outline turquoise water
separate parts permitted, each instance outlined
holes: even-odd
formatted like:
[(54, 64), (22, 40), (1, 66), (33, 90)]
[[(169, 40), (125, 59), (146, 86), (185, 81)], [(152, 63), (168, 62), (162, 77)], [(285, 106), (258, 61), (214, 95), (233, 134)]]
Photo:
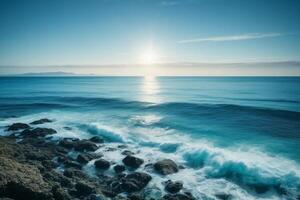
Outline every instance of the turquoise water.
[[(214, 199), (217, 193), (229, 193), (233, 199), (296, 199), (300, 197), (300, 78), (292, 77), (174, 77), (16, 77), (0, 77), (0, 123), (2, 131), (9, 124), (16, 121), (25, 122), (44, 117), (55, 119), (55, 123), (46, 125), (53, 127), (58, 130), (57, 137), (86, 137), (97, 134), (107, 138), (114, 145), (125, 143), (141, 150), (139, 156), (154, 161), (161, 157), (169, 157), (186, 166), (186, 168), (168, 178), (184, 180), (184, 185), (190, 188), (198, 199)], [(162, 177), (154, 177), (152, 184), (160, 188)], [(66, 126), (75, 127), (72, 131), (63, 129)], [(114, 159), (118, 155), (112, 155), (110, 159)]]

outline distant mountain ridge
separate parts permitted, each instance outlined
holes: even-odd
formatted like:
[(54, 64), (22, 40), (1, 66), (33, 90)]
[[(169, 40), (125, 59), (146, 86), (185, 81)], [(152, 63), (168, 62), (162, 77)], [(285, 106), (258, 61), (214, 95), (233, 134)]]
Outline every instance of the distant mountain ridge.
[(79, 74), (68, 72), (61, 72), (57, 71), (59, 72), (46, 72), (34, 73), (30, 73), (16, 74), (16, 76), (90, 76), (95, 74)]

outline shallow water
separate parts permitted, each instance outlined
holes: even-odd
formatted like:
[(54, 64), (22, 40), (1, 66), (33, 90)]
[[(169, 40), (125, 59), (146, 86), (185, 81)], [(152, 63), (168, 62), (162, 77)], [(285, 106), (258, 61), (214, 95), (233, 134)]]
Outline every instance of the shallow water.
[[(299, 199), (300, 191), (300, 78), (273, 77), (146, 77), (24, 77), (0, 77), (0, 119), (1, 133), (6, 135), (5, 126), (14, 122), (29, 122), (44, 117), (55, 119), (54, 123), (42, 125), (55, 128), (58, 132), (57, 137), (79, 137), (84, 138), (93, 135), (100, 135), (107, 139), (112, 147), (125, 143), (134, 150), (139, 149), (138, 156), (153, 162), (160, 158), (170, 158), (187, 167), (179, 173), (164, 177), (153, 174), (154, 179), (149, 185), (162, 188), (161, 181), (169, 179), (182, 180), (186, 188), (192, 191), (198, 199), (215, 199), (215, 195), (223, 193), (231, 194), (233, 199)], [(106, 154), (107, 159), (119, 162), (122, 157), (117, 151)], [(92, 171), (90, 163), (85, 170)], [(65, 130), (65, 126), (72, 127), (72, 130)]]

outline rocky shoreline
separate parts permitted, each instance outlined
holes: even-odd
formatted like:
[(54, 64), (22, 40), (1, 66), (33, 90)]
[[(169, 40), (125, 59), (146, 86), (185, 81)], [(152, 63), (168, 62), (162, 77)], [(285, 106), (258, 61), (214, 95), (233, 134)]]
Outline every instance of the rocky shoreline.
[[(53, 122), (49, 119), (40, 119), (29, 124), (19, 123), (15, 123), (7, 127), (7, 136), (0, 136), (0, 199), (31, 200), (67, 200), (72, 199), (95, 200), (104, 200), (108, 199), (123, 200), (154, 200), (158, 199), (165, 200), (195, 200), (192, 194), (185, 190), (182, 182), (170, 180), (164, 182), (164, 192), (157, 188), (147, 187), (152, 178), (146, 169), (150, 169), (161, 176), (176, 173), (185, 166), (177, 166), (176, 161), (166, 158), (158, 161), (154, 163), (150, 163), (138, 157), (124, 145), (117, 146), (122, 156), (122, 164), (118, 164), (110, 161), (103, 158), (106, 152), (115, 150), (106, 148), (106, 140), (98, 136), (94, 136), (88, 139), (68, 138), (62, 138), (58, 140), (51, 139), (51, 135), (56, 134), (56, 130), (49, 128), (36, 127), (42, 124)], [(82, 169), (89, 163), (93, 163), (93, 167), (97, 176), (91, 176)], [(107, 173), (108, 169), (113, 169), (113, 174)], [(220, 199), (227, 199), (225, 196)], [(75, 153), (76, 156), (70, 156)]]

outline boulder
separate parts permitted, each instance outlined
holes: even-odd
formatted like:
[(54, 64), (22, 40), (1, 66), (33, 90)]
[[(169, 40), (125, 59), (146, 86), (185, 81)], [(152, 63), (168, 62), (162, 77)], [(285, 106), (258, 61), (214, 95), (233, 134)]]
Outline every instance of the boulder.
[(130, 174), (129, 174), (124, 178), (121, 186), (124, 191), (127, 192), (136, 192), (141, 190), (145, 187), (146, 187), (148, 183), (149, 183), (152, 178), (150, 175), (142, 172), (135, 172)]
[(85, 164), (89, 162), (89, 161), (93, 159), (87, 155), (83, 154), (79, 154), (77, 157), (77, 161), (80, 163)]
[(42, 118), (44, 119), (37, 120), (30, 123), (30, 124), (35, 125), (37, 125), (47, 123), (54, 122), (51, 120), (46, 118)]
[(183, 194), (182, 193), (172, 194), (167, 194), (163, 196), (162, 200), (196, 200), (196, 198), (192, 196), (192, 194), (188, 192), (187, 192)]
[(104, 139), (102, 137), (98, 136), (94, 136), (89, 139), (89, 140), (96, 143), (103, 143), (104, 141)]
[(73, 168), (80, 169), (83, 167), (78, 163), (77, 162), (70, 160), (68, 160), (63, 163), (66, 169), (67, 168)]
[(166, 175), (178, 172), (178, 168), (177, 164), (173, 161), (169, 159), (164, 159), (162, 160), (161, 160), (155, 163), (153, 166), (156, 172), (157, 172), (163, 175)]
[(88, 177), (85, 173), (80, 170), (72, 168), (67, 168), (69, 169), (65, 169), (63, 175), (69, 178), (77, 179), (81, 180), (80, 179), (82, 180), (87, 178)]
[(130, 155), (134, 155), (135, 154), (131, 151), (129, 150), (125, 150), (120, 154), (128, 156)]
[(110, 168), (110, 162), (104, 159), (98, 159), (100, 160), (96, 160), (94, 164), (96, 168), (102, 170), (106, 170)]
[(52, 189), (53, 196), (55, 200), (70, 200), (72, 199), (68, 193), (62, 188), (58, 186), (54, 186)]
[(27, 124), (23, 123), (14, 123), (8, 127), (8, 131), (16, 131), (30, 128), (31, 127)]
[(95, 188), (94, 190), (93, 186), (89, 185), (88, 183), (82, 182), (78, 182), (75, 186), (77, 195), (80, 196), (86, 196), (92, 193), (95, 193)]
[(43, 180), (39, 170), (35, 167), (31, 165), (23, 164), (17, 162), (8, 158), (0, 157), (0, 193), (4, 196), (12, 198), (17, 200), (22, 199), (27, 199), (36, 200), (43, 199), (48, 200), (52, 199), (51, 186)]
[(65, 148), (70, 149), (74, 148), (78, 139), (66, 138), (62, 138), (64, 139), (60, 140), (59, 145)]
[(133, 156), (129, 155), (125, 157), (122, 161), (125, 165), (132, 168), (137, 168), (141, 166), (139, 165), (142, 165), (144, 161), (143, 160), (143, 159), (135, 157), (136, 156)]
[(95, 143), (88, 140), (80, 140), (76, 142), (74, 148), (75, 150), (80, 151), (96, 151), (98, 148), (96, 144)]
[(166, 180), (165, 186), (165, 190), (170, 193), (176, 193), (180, 191), (183, 187), (183, 183), (180, 181), (176, 181), (174, 182), (170, 180), (168, 180), (167, 182)]
[(121, 172), (125, 171), (125, 166), (123, 165), (115, 165), (114, 167), (114, 171), (117, 173), (123, 173)]
[(57, 133), (57, 131), (51, 128), (36, 128), (32, 129), (25, 129), (25, 130), (21, 132), (21, 135), (25, 137), (44, 137), (48, 135), (51, 135)]

